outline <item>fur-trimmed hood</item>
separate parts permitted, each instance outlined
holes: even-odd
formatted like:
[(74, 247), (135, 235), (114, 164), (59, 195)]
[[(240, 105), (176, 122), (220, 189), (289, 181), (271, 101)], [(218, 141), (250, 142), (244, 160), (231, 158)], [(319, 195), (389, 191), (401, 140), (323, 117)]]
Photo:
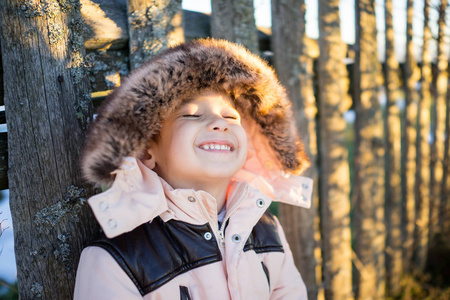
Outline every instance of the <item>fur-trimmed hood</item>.
[(223, 40), (205, 39), (186, 43), (170, 49), (148, 61), (129, 75), (120, 87), (116, 88), (104, 101), (98, 112), (97, 118), (90, 126), (82, 157), (82, 170), (86, 179), (93, 183), (108, 185), (115, 179), (112, 172), (118, 169), (126, 156), (138, 157), (142, 154), (149, 142), (160, 130), (162, 122), (186, 99), (205, 90), (226, 91), (233, 100), (241, 115), (249, 140), (249, 151), (254, 151), (247, 160), (254, 160), (248, 164), (248, 169), (252, 169), (256, 157), (264, 170), (275, 170), (297, 175), (301, 173), (309, 164), (296, 130), (290, 103), (284, 88), (279, 82), (272, 68), (264, 61), (241, 46)]

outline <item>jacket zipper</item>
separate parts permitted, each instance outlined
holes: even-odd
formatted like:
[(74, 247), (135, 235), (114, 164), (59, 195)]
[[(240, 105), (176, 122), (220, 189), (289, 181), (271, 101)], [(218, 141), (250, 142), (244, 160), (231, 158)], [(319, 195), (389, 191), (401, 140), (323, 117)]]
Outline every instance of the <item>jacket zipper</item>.
[(239, 195), (240, 200), (239, 198), (238, 202), (233, 209), (227, 216), (223, 221), (223, 222), (220, 227), (218, 232), (220, 240), (220, 245), (223, 247), (225, 247), (225, 241), (224, 232), (226, 224), (230, 218), (237, 210), (240, 206), (241, 203), (245, 197), (242, 196), (245, 195), (248, 193), (248, 186), (245, 186), (245, 190)]

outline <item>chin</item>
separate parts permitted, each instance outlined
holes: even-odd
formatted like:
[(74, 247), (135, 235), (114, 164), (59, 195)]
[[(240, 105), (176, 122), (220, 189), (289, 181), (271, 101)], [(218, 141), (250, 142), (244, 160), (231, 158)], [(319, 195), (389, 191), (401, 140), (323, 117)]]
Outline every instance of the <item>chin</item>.
[(205, 179), (206, 178), (208, 178), (220, 180), (229, 180), (236, 174), (239, 169), (235, 170), (225, 170), (213, 171), (209, 170), (206, 172), (204, 172)]

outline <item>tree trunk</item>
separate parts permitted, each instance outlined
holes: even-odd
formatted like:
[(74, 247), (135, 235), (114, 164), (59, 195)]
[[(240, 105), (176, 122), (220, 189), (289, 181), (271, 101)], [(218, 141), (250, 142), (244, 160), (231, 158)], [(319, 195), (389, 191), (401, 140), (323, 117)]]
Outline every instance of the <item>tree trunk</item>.
[(416, 154), (416, 131), (418, 96), (416, 89), (417, 82), (420, 78), (420, 73), (413, 55), (413, 50), (414, 46), (412, 41), (413, 35), (412, 22), (413, 24), (413, 0), (407, 0), (407, 16), (406, 49), (405, 74), (405, 111), (403, 115), (402, 134), (402, 168), (401, 172), (402, 182), (402, 226), (402, 255), (403, 259), (402, 264), (404, 273), (408, 273), (411, 269), (411, 263), (413, 255), (415, 211), (415, 192)]
[[(8, 148), (7, 141), (7, 132), (0, 132), (0, 189), (4, 189), (8, 188), (8, 165), (7, 146)], [(0, 40), (0, 105), (3, 106), (4, 104), (4, 91), (3, 70), (2, 58), (1, 47), (1, 37)], [(0, 111), (0, 124), (6, 123), (5, 111)], [(0, 236), (2, 231), (0, 227)], [(1, 27), (0, 29), (0, 35), (1, 33)], [(0, 22), (1, 25), (1, 19)], [(0, 213), (1, 215), (1, 210)]]
[(249, 49), (252, 53), (259, 53), (259, 48), (254, 13), (253, 0), (212, 0), (211, 3), (212, 12), (211, 19), (211, 33), (214, 38), (224, 39), (241, 44)]
[(431, 95), (430, 89), (432, 83), (431, 56), (429, 52), (429, 43), (431, 39), (431, 31), (428, 23), (429, 19), (429, 0), (424, 0), (424, 32), (423, 37), (422, 60), (421, 95), (419, 102), (418, 113), (417, 147), (416, 166), (416, 184), (415, 188), (416, 200), (416, 215), (414, 235), (414, 255), (415, 267), (422, 271), (425, 267), (428, 243), (428, 238), (430, 191), (429, 187), (430, 179), (429, 167), (430, 165), (430, 148), (428, 142), (428, 135), (430, 128), (430, 117)]
[(355, 175), (353, 187), (354, 206), (355, 238), (354, 246), (356, 258), (360, 263), (354, 274), (355, 296), (359, 299), (384, 299), (385, 285), (385, 266), (384, 261), (385, 235), (384, 212), (384, 157), (383, 124), (381, 111), (378, 98), (378, 90), (380, 73), (380, 64), (377, 57), (376, 24), (375, 19), (374, 2), (370, 0), (359, 0), (356, 6), (356, 27), (354, 77), (354, 103), (356, 112), (355, 127), (355, 165), (354, 169)]
[(399, 108), (396, 104), (400, 87), (399, 76), (399, 65), (394, 52), (394, 35), (392, 13), (392, 0), (385, 0), (385, 86), (387, 101), (384, 121), (385, 125), (385, 201), (386, 231), (386, 286), (389, 295), (397, 295), (400, 291), (400, 281), (402, 272), (401, 229), (401, 192), (400, 185), (401, 181), (400, 172), (401, 133)]
[[(4, 104), (4, 89), (3, 72), (2, 54), (1, 52), (1, 37), (0, 40), (0, 106), (3, 106)], [(1, 33), (1, 28), (0, 30), (0, 35)], [(0, 21), (1, 23), (1, 18)]]
[(325, 299), (352, 299), (351, 235), (350, 228), (350, 184), (348, 158), (348, 153), (345, 141), (346, 122), (342, 114), (349, 109), (350, 103), (347, 93), (348, 87), (347, 71), (343, 61), (346, 55), (346, 47), (340, 36), (339, 1), (319, 0), (319, 27), (320, 31), (319, 44), (320, 48), (319, 69), (320, 134), (320, 162), (321, 168), (320, 191), (323, 252), (323, 259), (325, 287)]
[(434, 104), (432, 107), (432, 131), (431, 135), (434, 136), (431, 146), (430, 187), (430, 209), (429, 240), (432, 245), (434, 236), (439, 231), (439, 206), (443, 173), (444, 146), (445, 138), (446, 97), (447, 89), (447, 76), (448, 59), (446, 54), (444, 37), (445, 25), (445, 10), (447, 6), (447, 0), (441, 0), (439, 11), (439, 18), (438, 25), (439, 29), (438, 42), (438, 60), (437, 65), (438, 71), (435, 89), (436, 91), (436, 96)]
[[(305, 25), (304, 19), (305, 11), (303, 1), (290, 0), (286, 1), (272, 0), (272, 46), (274, 53), (274, 59), (276, 71), (281, 82), (287, 89), (293, 104), (293, 110), (296, 117), (298, 130), (305, 144), (305, 148), (313, 164), (303, 175), (314, 178), (316, 183), (318, 175), (316, 162), (317, 148), (315, 137), (316, 131), (315, 118), (317, 110), (312, 85), (312, 63), (303, 52), (304, 45), (302, 41), (304, 37)], [(315, 248), (314, 223), (317, 206), (313, 206), (308, 210), (280, 204), (279, 209), (279, 216), (282, 223), (297, 266), (307, 287), (309, 299), (316, 299), (318, 293), (315, 273), (316, 263), (314, 258)], [(315, 190), (315, 200), (317, 200), (317, 188)]]
[(180, 43), (184, 41), (184, 36), (181, 19), (181, 0), (164, 0), (160, 1), (152, 0), (128, 0), (128, 17), (130, 57), (130, 69), (132, 70), (138, 67), (144, 62), (168, 47)]
[(18, 284), (21, 299), (72, 299), (76, 270), (80, 252), (98, 229), (85, 200), (89, 193), (80, 177), (78, 161), (85, 130), (92, 118), (92, 108), (84, 64), (83, 25), (81, 20), (79, 1), (63, 1), (49, 0), (45, 2), (33, 1), (5, 0), (0, 7), (2, 57), (3, 61), (8, 132), (10, 193), (10, 202), (14, 229)]

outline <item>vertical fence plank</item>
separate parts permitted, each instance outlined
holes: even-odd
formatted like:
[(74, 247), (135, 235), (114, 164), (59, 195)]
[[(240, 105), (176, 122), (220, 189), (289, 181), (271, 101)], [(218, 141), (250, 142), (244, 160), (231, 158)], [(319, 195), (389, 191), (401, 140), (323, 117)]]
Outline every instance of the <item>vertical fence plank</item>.
[(428, 237), (430, 192), (429, 186), (430, 182), (430, 175), (429, 171), (430, 163), (430, 147), (428, 142), (430, 126), (431, 87), (432, 81), (431, 58), (429, 50), (429, 44), (432, 36), (429, 24), (429, 0), (424, 0), (424, 28), (422, 52), (422, 62), (421, 91), (418, 112), (418, 126), (416, 146), (417, 147), (416, 166), (416, 184), (415, 188), (416, 206), (416, 215), (414, 235), (414, 255), (415, 267), (419, 270), (423, 270), (425, 266), (426, 261)]
[[(441, 190), (439, 210), (439, 226), (443, 232), (443, 236), (448, 236), (450, 233), (450, 91), (446, 98), (446, 106), (445, 129), (445, 134), (446, 138), (444, 142), (443, 171), (443, 176), (441, 184)], [(448, 92), (450, 90), (450, 72), (448, 72), (447, 85)]]
[[(4, 189), (8, 188), (8, 156), (6, 155), (7, 151), (7, 132), (2, 132), (4, 133), (0, 133), (0, 189)], [(1, 48), (1, 37), (0, 39), (0, 105), (4, 105), (4, 92), (3, 71), (2, 55)], [(1, 228), (0, 230), (0, 236), (1, 234)], [(0, 124), (2, 123), (4, 122), (0, 122)]]
[(412, 41), (413, 35), (413, 28), (412, 30), (414, 12), (413, 5), (413, 0), (407, 0), (406, 49), (405, 73), (404, 77), (405, 99), (405, 110), (402, 119), (402, 162), (401, 166), (402, 188), (402, 226), (402, 254), (403, 258), (402, 265), (404, 274), (410, 271), (413, 254), (415, 211), (415, 182), (416, 164), (415, 160), (416, 156), (416, 126), (418, 98), (418, 94), (416, 90), (417, 83), (420, 77), (420, 72), (416, 64), (413, 52), (414, 45)]
[(259, 53), (259, 49), (257, 33), (254, 14), (254, 7), (253, 0), (242, 0), (238, 1), (230, 0), (211, 0), (212, 15), (211, 18), (211, 31), (212, 37), (217, 38), (224, 39), (241, 44), (249, 49), (252, 53)]
[(400, 145), (401, 141), (400, 112), (397, 103), (400, 85), (399, 78), (399, 65), (394, 50), (394, 34), (392, 12), (392, 0), (385, 0), (385, 74), (384, 78), (386, 97), (387, 97), (384, 121), (385, 125), (385, 206), (386, 232), (386, 287), (389, 295), (397, 295), (400, 291), (400, 282), (402, 270), (401, 262), (402, 258), (401, 245), (401, 198), (400, 155), (401, 149)]
[[(272, 0), (272, 48), (274, 52), (275, 69), (281, 82), (287, 89), (293, 105), (293, 109), (297, 122), (297, 127), (305, 145), (305, 149), (312, 162), (312, 166), (303, 175), (317, 179), (318, 172), (316, 163), (317, 150), (314, 137), (316, 128), (315, 121), (316, 110), (311, 74), (306, 74), (307, 68), (303, 42), (305, 29), (305, 6), (303, 1), (291, 0), (286, 1)], [(280, 204), (279, 209), (279, 218), (283, 226), (297, 266), (308, 289), (308, 299), (317, 299), (317, 288), (315, 272), (316, 264), (314, 257), (315, 246), (314, 233), (314, 222), (317, 208), (313, 206), (308, 210)]]
[(439, 15), (438, 26), (439, 30), (438, 35), (437, 68), (437, 77), (433, 88), (436, 92), (432, 107), (431, 134), (432, 140), (430, 152), (431, 152), (430, 177), (430, 194), (429, 237), (429, 246), (433, 245), (434, 235), (440, 231), (438, 226), (439, 220), (439, 206), (443, 176), (444, 145), (445, 141), (445, 120), (446, 114), (447, 76), (448, 61), (444, 39), (445, 31), (445, 12), (447, 5), (447, 0), (442, 0), (439, 9)]
[(384, 255), (385, 241), (384, 208), (384, 155), (383, 124), (381, 110), (378, 97), (378, 88), (380, 84), (380, 65), (377, 55), (376, 25), (375, 18), (374, 2), (369, 0), (359, 0), (356, 6), (356, 23), (357, 32), (355, 41), (356, 45), (354, 71), (354, 102), (356, 114), (355, 125), (355, 148), (354, 169), (355, 175), (353, 187), (355, 236), (354, 245), (356, 257), (361, 263), (360, 269), (356, 269), (354, 273), (354, 280), (355, 296), (359, 299), (384, 299), (385, 281)]
[(347, 71), (343, 61), (346, 55), (346, 48), (340, 37), (339, 1), (328, 1), (320, 0), (319, 5), (319, 15), (322, 16), (319, 21), (320, 34), (319, 41), (320, 50), (318, 79), (319, 77), (320, 131), (319, 135), (321, 176), (320, 181), (320, 199), (323, 245), (323, 268), (326, 299), (353, 299), (352, 284), (351, 251), (350, 212), (350, 184), (348, 159), (348, 153), (345, 141), (346, 122), (342, 114), (347, 110), (350, 104), (347, 94), (348, 86)]
[(184, 41), (184, 35), (181, 26), (181, 0), (165, 0), (161, 1), (153, 0), (149, 1), (145, 0), (128, 0), (128, 18), (130, 57), (130, 69), (132, 70), (138, 67), (145, 61), (164, 50), (169, 46)]

